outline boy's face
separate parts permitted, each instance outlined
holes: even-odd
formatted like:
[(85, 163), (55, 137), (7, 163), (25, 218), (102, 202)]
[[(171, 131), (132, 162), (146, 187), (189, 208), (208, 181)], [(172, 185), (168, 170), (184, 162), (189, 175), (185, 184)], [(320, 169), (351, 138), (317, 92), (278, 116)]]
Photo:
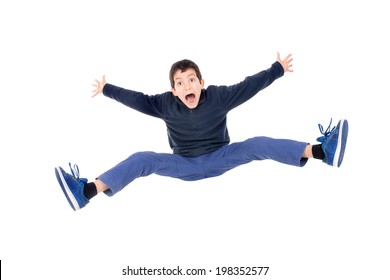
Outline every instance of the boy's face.
[(191, 68), (183, 72), (180, 70), (176, 71), (173, 77), (175, 86), (172, 89), (173, 94), (179, 98), (188, 108), (192, 109), (196, 108), (199, 102), (201, 91), (204, 87), (204, 80), (200, 81), (196, 74), (195, 70)]

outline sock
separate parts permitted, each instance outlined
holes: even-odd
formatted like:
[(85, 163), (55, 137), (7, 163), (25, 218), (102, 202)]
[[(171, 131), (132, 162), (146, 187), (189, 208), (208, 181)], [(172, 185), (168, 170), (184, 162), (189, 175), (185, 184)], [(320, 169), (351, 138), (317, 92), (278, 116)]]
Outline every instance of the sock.
[(97, 189), (95, 183), (91, 182), (84, 184), (84, 193), (85, 197), (89, 200), (95, 196), (97, 195)]
[(325, 155), (322, 149), (322, 144), (316, 144), (318, 145), (313, 145), (312, 148), (313, 157), (316, 159), (318, 159), (323, 160), (325, 157)]

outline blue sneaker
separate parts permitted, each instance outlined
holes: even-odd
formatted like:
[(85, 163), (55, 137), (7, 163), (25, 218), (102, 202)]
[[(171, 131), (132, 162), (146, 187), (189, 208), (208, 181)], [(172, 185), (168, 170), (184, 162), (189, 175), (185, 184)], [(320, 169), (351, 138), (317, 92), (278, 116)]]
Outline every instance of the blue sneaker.
[(73, 175), (67, 173), (60, 167), (55, 167), (55, 173), (58, 181), (68, 201), (71, 206), (75, 211), (80, 209), (90, 202), (84, 195), (84, 185), (88, 180), (84, 178), (79, 178), (79, 170), (76, 164), (73, 168), (69, 162), (70, 169)]
[(318, 138), (317, 137), (317, 141), (322, 143), (322, 149), (325, 155), (323, 162), (329, 165), (336, 167), (340, 167), (343, 160), (348, 134), (348, 124), (347, 120), (340, 120), (337, 125), (337, 126), (330, 129), (332, 123), (332, 119), (328, 127), (324, 132), (323, 126), (320, 124), (318, 125), (321, 133), (324, 135)]

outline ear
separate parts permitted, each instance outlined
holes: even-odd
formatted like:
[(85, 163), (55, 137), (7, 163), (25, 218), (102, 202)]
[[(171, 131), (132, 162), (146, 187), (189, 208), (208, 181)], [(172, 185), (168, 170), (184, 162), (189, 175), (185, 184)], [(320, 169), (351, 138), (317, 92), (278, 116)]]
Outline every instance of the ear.
[(201, 88), (204, 89), (204, 79), (202, 79), (200, 83), (201, 84)]
[(175, 88), (171, 88), (171, 90), (174, 96), (178, 96), (177, 92), (176, 92)]

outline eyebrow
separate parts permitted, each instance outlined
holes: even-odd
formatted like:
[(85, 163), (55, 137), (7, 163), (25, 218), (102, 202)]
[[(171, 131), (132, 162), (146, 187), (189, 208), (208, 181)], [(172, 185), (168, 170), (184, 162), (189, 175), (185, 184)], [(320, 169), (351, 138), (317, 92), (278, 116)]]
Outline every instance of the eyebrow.
[[(192, 76), (197, 77), (196, 74), (192, 73), (191, 73), (185, 77), (184, 78), (187, 78)], [(177, 80), (181, 80), (182, 78), (183, 77), (178, 77), (174, 78), (175, 82)]]

